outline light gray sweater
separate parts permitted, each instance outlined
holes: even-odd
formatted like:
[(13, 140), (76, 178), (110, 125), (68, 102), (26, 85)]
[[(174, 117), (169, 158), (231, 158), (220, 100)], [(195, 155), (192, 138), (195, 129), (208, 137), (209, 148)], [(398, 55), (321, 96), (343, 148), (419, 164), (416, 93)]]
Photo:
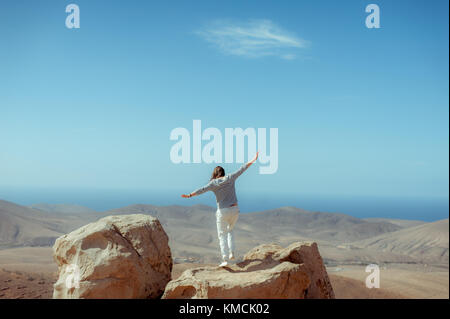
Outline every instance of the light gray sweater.
[(193, 192), (198, 195), (204, 193), (208, 191), (213, 191), (216, 197), (217, 207), (220, 209), (229, 207), (234, 204), (237, 203), (237, 199), (235, 189), (235, 180), (248, 168), (246, 163), (243, 166), (233, 173), (227, 175), (223, 177), (211, 180), (208, 184), (203, 187), (198, 189)]

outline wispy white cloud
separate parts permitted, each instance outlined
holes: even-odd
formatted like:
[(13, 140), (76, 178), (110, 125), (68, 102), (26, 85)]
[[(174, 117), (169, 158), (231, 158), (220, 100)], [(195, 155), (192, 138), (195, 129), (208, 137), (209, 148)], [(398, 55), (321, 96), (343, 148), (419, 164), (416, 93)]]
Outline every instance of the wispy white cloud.
[(277, 56), (283, 59), (292, 60), (296, 58), (295, 51), (308, 46), (309, 42), (298, 37), (294, 34), (283, 29), (269, 20), (252, 20), (242, 23), (233, 22), (221, 20), (217, 20), (196, 33), (207, 41), (215, 46), (225, 54), (249, 57)]

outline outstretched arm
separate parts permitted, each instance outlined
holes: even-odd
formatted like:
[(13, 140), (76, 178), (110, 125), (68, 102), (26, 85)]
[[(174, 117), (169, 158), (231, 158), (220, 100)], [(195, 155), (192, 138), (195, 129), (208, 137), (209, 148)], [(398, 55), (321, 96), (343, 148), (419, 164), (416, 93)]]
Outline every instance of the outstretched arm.
[(194, 191), (189, 194), (182, 194), (181, 197), (186, 198), (188, 198), (202, 194), (212, 189), (213, 187), (212, 183), (210, 181), (207, 185)]
[(247, 163), (247, 168), (253, 164), (257, 159), (259, 154), (259, 151), (257, 151), (255, 156), (252, 160)]
[(242, 167), (230, 175), (232, 179), (236, 179), (238, 177), (246, 170), (257, 160), (259, 153), (259, 151), (258, 151), (253, 159), (250, 161), (241, 166)]

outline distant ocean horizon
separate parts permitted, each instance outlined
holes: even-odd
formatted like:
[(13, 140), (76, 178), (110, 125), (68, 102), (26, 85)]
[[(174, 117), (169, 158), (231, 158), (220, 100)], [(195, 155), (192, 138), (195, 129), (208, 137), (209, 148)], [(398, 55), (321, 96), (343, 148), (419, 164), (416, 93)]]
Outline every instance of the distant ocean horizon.
[[(449, 198), (428, 198), (376, 197), (363, 196), (282, 194), (262, 194), (239, 192), (238, 197), (240, 209), (243, 213), (274, 209), (286, 206), (292, 206), (310, 211), (314, 211), (345, 214), (360, 218), (385, 218), (419, 220), (430, 222), (442, 219), (449, 218)], [(14, 188), (0, 188), (0, 199), (26, 206), (39, 203), (56, 204), (73, 204), (87, 207), (97, 211), (104, 211), (136, 204), (147, 204), (159, 206), (179, 205), (190, 206), (197, 204), (202, 204), (216, 207), (213, 193), (208, 193), (201, 196), (189, 199), (180, 198), (182, 191), (126, 190), (86, 189)]]

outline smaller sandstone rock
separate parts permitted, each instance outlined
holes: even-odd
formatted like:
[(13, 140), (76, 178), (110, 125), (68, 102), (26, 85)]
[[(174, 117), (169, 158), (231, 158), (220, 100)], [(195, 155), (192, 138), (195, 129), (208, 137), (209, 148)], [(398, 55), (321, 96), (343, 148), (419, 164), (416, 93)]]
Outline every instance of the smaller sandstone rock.
[(273, 244), (267, 244), (256, 247), (246, 254), (243, 262), (225, 267), (202, 267), (186, 270), (179, 278), (168, 283), (163, 298), (171, 299), (186, 298), (257, 298), (268, 299), (272, 298), (285, 299), (321, 298), (325, 299), (334, 298), (334, 293), (316, 243), (306, 242), (297, 242), (286, 248)]

